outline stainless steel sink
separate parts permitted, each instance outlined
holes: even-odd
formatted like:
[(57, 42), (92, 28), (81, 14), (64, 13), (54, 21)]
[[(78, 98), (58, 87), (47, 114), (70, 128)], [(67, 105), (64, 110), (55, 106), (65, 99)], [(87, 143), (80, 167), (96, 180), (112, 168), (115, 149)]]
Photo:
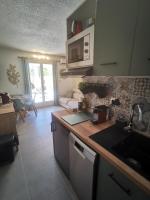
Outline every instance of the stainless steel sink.
[(130, 135), (131, 135), (131, 132), (126, 131), (122, 128), (121, 128), (116, 125), (114, 125), (110, 127), (91, 136), (89, 137), (97, 143), (109, 150), (111, 150), (112, 147), (122, 141)]
[(150, 180), (150, 138), (148, 138), (133, 131), (128, 132), (122, 128), (116, 126), (118, 125), (115, 125), (91, 136), (89, 137), (93, 140), (108, 150), (117, 157), (128, 165), (135, 170), (140, 174), (149, 180)]

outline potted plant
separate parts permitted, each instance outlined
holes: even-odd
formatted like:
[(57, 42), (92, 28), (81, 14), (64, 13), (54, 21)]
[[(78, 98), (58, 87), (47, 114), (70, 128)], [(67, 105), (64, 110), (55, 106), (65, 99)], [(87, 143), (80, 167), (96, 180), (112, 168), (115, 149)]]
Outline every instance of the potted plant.
[(79, 87), (80, 91), (84, 94), (87, 94), (91, 92), (92, 92), (91, 84), (86, 82), (81, 82), (79, 83)]
[(94, 92), (95, 93), (100, 97), (98, 98), (104, 98), (109, 95), (109, 94), (112, 90), (112, 89), (111, 85), (102, 83), (94, 83), (80, 82), (79, 84), (79, 88), (83, 94), (86, 94)]

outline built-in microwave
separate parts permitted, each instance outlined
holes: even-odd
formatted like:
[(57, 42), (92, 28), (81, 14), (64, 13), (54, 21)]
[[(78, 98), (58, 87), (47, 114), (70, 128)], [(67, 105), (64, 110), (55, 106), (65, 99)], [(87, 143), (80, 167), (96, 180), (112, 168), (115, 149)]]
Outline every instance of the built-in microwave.
[(66, 50), (67, 56), (67, 67), (70, 68), (78, 68), (82, 67), (93, 66), (94, 48), (94, 25), (91, 26), (83, 31), (72, 37), (71, 39), (67, 40), (66, 47), (67, 45), (67, 52)]

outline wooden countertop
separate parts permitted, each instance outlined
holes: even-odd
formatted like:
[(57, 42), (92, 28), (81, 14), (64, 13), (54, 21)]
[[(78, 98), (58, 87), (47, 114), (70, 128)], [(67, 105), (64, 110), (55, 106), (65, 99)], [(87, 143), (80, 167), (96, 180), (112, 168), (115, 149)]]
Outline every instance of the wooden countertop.
[(5, 104), (1, 106), (0, 107), (0, 114), (3, 114), (15, 112), (14, 110), (13, 103), (8, 103), (10, 104)]
[(124, 174), (132, 181), (137, 185), (143, 190), (149, 194), (150, 194), (150, 181), (149, 181), (139, 174), (134, 170), (127, 165), (111, 153), (100, 145), (95, 142), (88, 137), (111, 126), (112, 124), (113, 126), (113, 122), (109, 121), (98, 125), (94, 125), (89, 121), (83, 122), (72, 126), (65, 122), (61, 117), (70, 114), (72, 114), (72, 111), (64, 110), (62, 111), (60, 111), (52, 113), (52, 115), (56, 117), (62, 124), (77, 136), (84, 142), (103, 157), (109, 162), (117, 168)]

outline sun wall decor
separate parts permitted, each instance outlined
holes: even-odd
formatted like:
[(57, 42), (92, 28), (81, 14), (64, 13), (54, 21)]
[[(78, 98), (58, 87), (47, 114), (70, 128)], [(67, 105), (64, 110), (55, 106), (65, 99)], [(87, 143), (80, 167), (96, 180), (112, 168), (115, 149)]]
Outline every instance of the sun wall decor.
[(12, 84), (17, 86), (18, 88), (18, 84), (20, 81), (20, 76), (19, 72), (16, 71), (16, 66), (15, 65), (11, 65), (11, 63), (8, 69), (7, 68), (7, 73), (8, 79)]

